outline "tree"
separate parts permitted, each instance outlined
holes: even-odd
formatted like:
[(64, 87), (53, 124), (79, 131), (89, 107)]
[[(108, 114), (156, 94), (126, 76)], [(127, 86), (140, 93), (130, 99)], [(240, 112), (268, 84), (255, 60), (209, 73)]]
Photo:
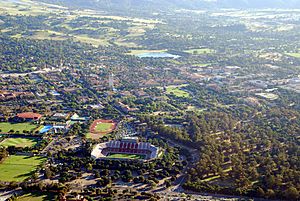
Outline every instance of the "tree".
[(172, 185), (170, 180), (166, 180), (164, 183), (166, 187), (167, 188), (168, 188)]
[(53, 173), (52, 172), (50, 169), (51, 168), (46, 168), (45, 171), (45, 177), (48, 179), (52, 178)]
[(256, 191), (257, 192), (257, 196), (262, 197), (266, 196), (265, 195), (265, 194), (264, 190), (260, 187), (258, 187)]
[(269, 188), (265, 194), (265, 197), (268, 198), (274, 198), (275, 197), (275, 193), (274, 190), (270, 189)]
[(288, 188), (284, 193), (285, 198), (287, 198), (289, 200), (297, 200), (299, 197), (299, 191), (293, 186), (292, 186)]
[(91, 163), (90, 162), (87, 166), (87, 170), (90, 171), (92, 171), (93, 167)]

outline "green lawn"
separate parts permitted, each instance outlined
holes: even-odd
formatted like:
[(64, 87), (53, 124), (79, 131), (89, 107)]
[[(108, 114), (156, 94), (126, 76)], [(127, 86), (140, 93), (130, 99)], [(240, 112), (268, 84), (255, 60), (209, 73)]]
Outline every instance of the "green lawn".
[(192, 54), (210, 54), (216, 52), (214, 50), (207, 48), (203, 48), (201, 49), (193, 49), (185, 50), (184, 52)]
[(137, 55), (145, 53), (160, 53), (167, 52), (167, 49), (163, 49), (165, 50), (131, 50), (130, 53), (126, 53), (129, 55)]
[(52, 194), (48, 194), (32, 193), (27, 193), (29, 194), (25, 194), (17, 198), (17, 201), (45, 201), (54, 200), (54, 195)]
[(190, 94), (187, 92), (181, 89), (182, 86), (175, 86), (171, 85), (173, 86), (167, 86), (166, 90), (167, 94), (176, 95), (174, 96), (186, 98), (190, 97)]
[(130, 154), (110, 154), (106, 157), (110, 158), (114, 158), (129, 159), (144, 159), (145, 157), (144, 155)]
[(95, 131), (98, 132), (106, 132), (110, 130), (112, 126), (112, 123), (100, 123), (95, 127)]
[(293, 57), (300, 58), (300, 53), (285, 53), (288, 55)]
[(192, 66), (199, 67), (206, 67), (212, 64), (208, 63), (198, 63), (196, 64), (192, 64)]
[(4, 162), (0, 164), (0, 181), (13, 181), (20, 182), (32, 175), (31, 174), (31, 172), (35, 170), (39, 164), (40, 164), (46, 159), (39, 157), (32, 157), (15, 155), (11, 155), (3, 161)]
[(15, 123), (3, 122), (5, 123), (0, 123), (0, 129), (2, 133), (8, 133), (10, 130), (19, 131), (19, 133), (23, 133), (23, 130), (29, 131), (30, 132), (37, 128), (38, 126), (39, 125), (35, 125), (30, 123)]
[(11, 146), (20, 147), (30, 147), (34, 146), (37, 142), (37, 140), (33, 138), (8, 138), (6, 139), (0, 143), (1, 146), (7, 147)]

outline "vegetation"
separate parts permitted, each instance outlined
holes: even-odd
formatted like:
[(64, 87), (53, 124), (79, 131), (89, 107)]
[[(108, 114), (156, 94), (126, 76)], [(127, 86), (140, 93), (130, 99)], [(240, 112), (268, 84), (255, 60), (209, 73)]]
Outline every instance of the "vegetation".
[(34, 130), (39, 126), (34, 124), (28, 123), (11, 123), (1, 122), (0, 124), (0, 128), (2, 133), (26, 133), (34, 131)]
[(0, 180), (3, 181), (22, 181), (27, 178), (31, 176), (32, 174), (36, 169), (44, 160), (43, 158), (37, 157), (22, 156), (16, 155), (12, 155), (7, 158), (0, 165), (0, 170), (2, 174), (0, 176)]
[(300, 58), (300, 53), (285, 53), (288, 55), (293, 57)]
[(114, 158), (127, 159), (143, 159), (146, 157), (142, 155), (130, 154), (110, 154), (110, 155), (106, 157), (110, 158)]
[(9, 146), (22, 147), (31, 147), (37, 144), (37, 143), (36, 139), (32, 138), (8, 138), (6, 139), (0, 143), (0, 146), (9, 147)]
[(29, 194), (25, 194), (19, 197), (17, 197), (17, 201), (41, 201), (54, 200), (54, 196), (55, 197), (53, 194), (49, 194), (33, 193), (27, 193)]
[(173, 95), (177, 97), (181, 97), (186, 98), (190, 97), (190, 94), (187, 92), (183, 90), (182, 91), (182, 87), (186, 86), (184, 85), (182, 86), (167, 86), (166, 89), (166, 93), (170, 95)]
[[(299, 200), (300, 162), (299, 156), (300, 110), (299, 77), (300, 73), (299, 46), (300, 42), (299, 13), (294, 10), (211, 10), (203, 12), (180, 9), (163, 10), (162, 5), (174, 5), (173, 1), (162, 1), (158, 9), (151, 9), (151, 13), (143, 9), (144, 1), (138, 3), (139, 9), (124, 10), (123, 1), (117, 6), (113, 1), (109, 8), (101, 0), (94, 4), (87, 0), (66, 1), (56, 0), (45, 0), (48, 4), (26, 0), (25, 3), (0, 2), (0, 61), (1, 65), (0, 80), (0, 140), (4, 146), (0, 146), (0, 181), (12, 181), (1, 186), (6, 190), (21, 188), (25, 192), (39, 192), (37, 199), (46, 192), (53, 192), (60, 199), (64, 196), (76, 197), (74, 188), (89, 200), (107, 200), (160, 199), (154, 192), (168, 193), (170, 188), (176, 196), (176, 186), (183, 187), (184, 192), (202, 192), (287, 200)], [(121, 159), (94, 161), (90, 156), (92, 148), (97, 144), (136, 134), (141, 142), (149, 142), (160, 148), (164, 154), (155, 161), (125, 160), (125, 158), (140, 158), (135, 155), (116, 154), (111, 157), (125, 157)], [(38, 135), (39, 125), (32, 123), (11, 123), (15, 114), (22, 112), (37, 112), (44, 115), (40, 126), (49, 125), (57, 127), (46, 133)], [(94, 119), (113, 119), (119, 122), (117, 129), (108, 135), (86, 135)], [(181, 56), (177, 58), (140, 58), (132, 55), (148, 52), (166, 52)], [(85, 118), (69, 121), (70, 117), (53, 119), (53, 113), (64, 113), (71, 116), (75, 113)], [(144, 189), (119, 190), (119, 181), (128, 188), (136, 184)], [(99, 124), (96, 130), (105, 132), (112, 124)], [(108, 87), (108, 77), (114, 74), (114, 90)], [(48, 156), (45, 158), (20, 156), (15, 154)], [(38, 139), (36, 143), (28, 141), (28, 136)], [(38, 167), (44, 160), (48, 161), (42, 168)], [(36, 195), (25, 195), (24, 199), (35, 199), (30, 197)], [(52, 183), (44, 179), (56, 180), (60, 183)], [(71, 8), (61, 7), (72, 4)], [(197, 195), (192, 195), (201, 200)]]
[(183, 51), (191, 54), (207, 54), (214, 53), (214, 50), (213, 50), (206, 48), (202, 48), (200, 49), (191, 49)]

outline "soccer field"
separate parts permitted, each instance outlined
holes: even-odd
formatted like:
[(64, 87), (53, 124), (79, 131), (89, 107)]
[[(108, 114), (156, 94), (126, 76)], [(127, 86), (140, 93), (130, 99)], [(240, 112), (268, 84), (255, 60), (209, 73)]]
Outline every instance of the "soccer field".
[(113, 124), (111, 123), (98, 123), (96, 127), (95, 126), (95, 131), (98, 132), (107, 132), (112, 128)]
[(35, 170), (39, 164), (40, 164), (46, 159), (39, 157), (32, 157), (15, 155), (11, 155), (3, 161), (4, 162), (0, 164), (0, 181), (14, 181), (18, 182), (22, 181), (30, 176), (31, 176), (31, 172)]
[(114, 154), (113, 153), (111, 154), (110, 154), (106, 157), (109, 158), (114, 158), (129, 159), (144, 159), (145, 157), (144, 155), (130, 154), (116, 154), (118, 153)]
[(10, 130), (14, 130), (14, 132), (18, 131), (19, 133), (23, 133), (24, 130), (30, 132), (37, 128), (38, 126), (39, 125), (35, 125), (28, 123), (16, 123), (2, 122), (4, 123), (0, 123), (0, 130), (1, 130), (0, 132), (4, 133), (8, 133)]
[(11, 146), (20, 147), (30, 147), (34, 146), (37, 142), (37, 140), (33, 138), (8, 138), (6, 139), (0, 143), (1, 146), (7, 147)]

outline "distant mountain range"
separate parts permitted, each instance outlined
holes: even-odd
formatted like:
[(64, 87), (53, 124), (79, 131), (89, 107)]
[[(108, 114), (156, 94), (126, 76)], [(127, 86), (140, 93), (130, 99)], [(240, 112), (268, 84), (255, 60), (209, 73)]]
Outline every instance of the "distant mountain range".
[(276, 8), (283, 8), (300, 9), (300, 0), (35, 0), (37, 1), (41, 1), (76, 7), (95, 8), (101, 9), (118, 10), (132, 10), (130, 9), (138, 10), (147, 9), (147, 11), (161, 10), (174, 9), (205, 9), (209, 8), (213, 9), (228, 8), (241, 8), (243, 9), (248, 8), (253, 9)]

